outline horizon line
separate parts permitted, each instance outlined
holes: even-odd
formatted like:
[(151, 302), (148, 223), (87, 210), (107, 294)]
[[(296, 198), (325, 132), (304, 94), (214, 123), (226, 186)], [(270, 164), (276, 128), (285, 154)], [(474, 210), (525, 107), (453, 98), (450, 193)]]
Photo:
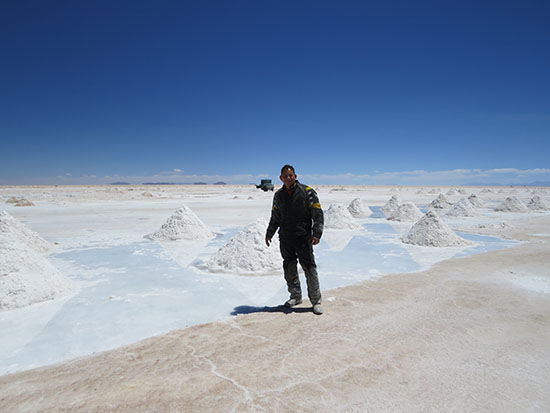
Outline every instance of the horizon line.
[[(521, 169), (513, 168), (484, 169), (462, 169), (431, 171), (420, 170), (402, 171), (375, 172), (368, 174), (345, 173), (333, 174), (319, 174), (311, 173), (297, 174), (299, 181), (310, 184), (321, 185), (426, 186), (550, 186), (550, 168)], [(15, 178), (0, 180), (0, 186), (62, 185), (195, 185), (199, 184), (210, 185), (246, 185), (259, 183), (261, 179), (271, 179), (274, 184), (279, 185), (278, 177), (272, 178), (273, 174), (266, 173), (225, 175), (219, 174), (187, 174), (181, 169), (175, 168), (168, 171), (161, 171), (151, 175), (125, 175), (115, 174), (99, 176), (94, 174), (76, 176), (69, 172), (59, 176)]]

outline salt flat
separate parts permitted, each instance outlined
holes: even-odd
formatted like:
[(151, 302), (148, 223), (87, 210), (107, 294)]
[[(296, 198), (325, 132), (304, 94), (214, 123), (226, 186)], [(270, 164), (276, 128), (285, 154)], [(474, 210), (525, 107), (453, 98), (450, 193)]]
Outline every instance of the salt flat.
[[(76, 360), (0, 377), (0, 408), (7, 411), (204, 410), (268, 411), (387, 410), (548, 410), (550, 402), (545, 390), (550, 383), (549, 273), (548, 212), (497, 212), (492, 209), (512, 193), (526, 203), (533, 195), (532, 188), (490, 188), (461, 188), (467, 193), (447, 196), (453, 203), (473, 192), (486, 203), (479, 216), (446, 218), (447, 223), (477, 244), (471, 248), (434, 248), (405, 245), (398, 240), (414, 223), (386, 221), (377, 211), (392, 195), (425, 209), (440, 192), (446, 193), (450, 188), (412, 188), (321, 186), (317, 188), (324, 209), (333, 203), (348, 204), (357, 197), (376, 212), (373, 216), (359, 219), (363, 229), (358, 232), (327, 230), (316, 252), (326, 314), (315, 318), (306, 304), (289, 313), (276, 307), (286, 296), (282, 274), (255, 276), (206, 272), (201, 264), (240, 229), (257, 218), (268, 218), (272, 193), (263, 193), (250, 186), (126, 187), (0, 187), (1, 197), (24, 196), (36, 205), (30, 208), (6, 204), (4, 209), (47, 240), (57, 244), (49, 258), (62, 272), (76, 277), (82, 285), (76, 296), (0, 313), (3, 335), (0, 344), (11, 352), (4, 364), (5, 372), (29, 369), (37, 352), (46, 354), (38, 366), (78, 356)], [(212, 243), (156, 243), (142, 238), (160, 227), (184, 203), (218, 236)], [(107, 348), (84, 347), (83, 343), (103, 342)], [(58, 352), (49, 350), (62, 331)], [(147, 302), (150, 321), (139, 310)], [(104, 312), (89, 318), (88, 308)], [(115, 350), (86, 356), (110, 348)]]

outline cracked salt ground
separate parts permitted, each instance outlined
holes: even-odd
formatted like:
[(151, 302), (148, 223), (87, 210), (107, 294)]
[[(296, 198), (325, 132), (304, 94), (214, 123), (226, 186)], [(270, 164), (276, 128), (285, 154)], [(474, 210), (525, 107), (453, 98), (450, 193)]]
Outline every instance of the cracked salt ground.
[[(114, 348), (175, 329), (222, 319), (244, 306), (255, 308), (278, 305), (286, 300), (287, 294), (282, 273), (275, 276), (247, 277), (229, 274), (214, 274), (203, 271), (195, 265), (180, 265), (191, 260), (177, 260), (158, 243), (145, 241), (103, 248), (86, 248), (60, 253), (51, 257), (57, 268), (84, 286), (79, 292), (61, 305), (48, 304), (33, 306), (0, 315), (0, 330), (7, 331), (16, 324), (19, 338), (3, 344), (0, 360), (0, 374), (23, 370)], [(348, 285), (383, 274), (415, 271), (456, 255), (466, 255), (509, 246), (516, 243), (486, 236), (461, 235), (478, 243), (476, 247), (447, 249), (446, 255), (429, 248), (404, 245), (398, 241), (398, 234), (391, 225), (370, 220), (360, 232), (354, 232), (342, 250), (333, 250), (327, 241), (322, 241), (316, 250), (322, 288), (327, 289)], [(207, 244), (201, 251), (199, 261), (215, 251), (221, 244), (238, 231), (232, 226)], [(50, 312), (50, 317), (35, 318), (45, 310)], [(329, 230), (326, 235), (327, 240), (331, 237)], [(302, 274), (302, 286), (306, 285)]]

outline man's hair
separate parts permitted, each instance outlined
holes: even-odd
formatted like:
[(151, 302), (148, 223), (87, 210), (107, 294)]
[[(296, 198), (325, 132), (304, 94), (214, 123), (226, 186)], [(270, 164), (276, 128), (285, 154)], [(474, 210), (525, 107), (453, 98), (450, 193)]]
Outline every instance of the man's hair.
[(295, 170), (293, 166), (286, 164), (288, 165), (284, 165), (281, 169), (281, 175), (283, 175), (284, 171), (288, 169), (291, 169), (294, 174), (295, 174)]

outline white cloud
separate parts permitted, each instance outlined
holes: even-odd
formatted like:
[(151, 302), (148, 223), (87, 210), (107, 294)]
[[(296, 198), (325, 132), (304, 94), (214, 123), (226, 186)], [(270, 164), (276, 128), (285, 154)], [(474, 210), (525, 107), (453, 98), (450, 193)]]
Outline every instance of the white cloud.
[(517, 173), (521, 171), (515, 168), (502, 168), (500, 169), (493, 169), (488, 171), (488, 172), (497, 174), (502, 173)]

